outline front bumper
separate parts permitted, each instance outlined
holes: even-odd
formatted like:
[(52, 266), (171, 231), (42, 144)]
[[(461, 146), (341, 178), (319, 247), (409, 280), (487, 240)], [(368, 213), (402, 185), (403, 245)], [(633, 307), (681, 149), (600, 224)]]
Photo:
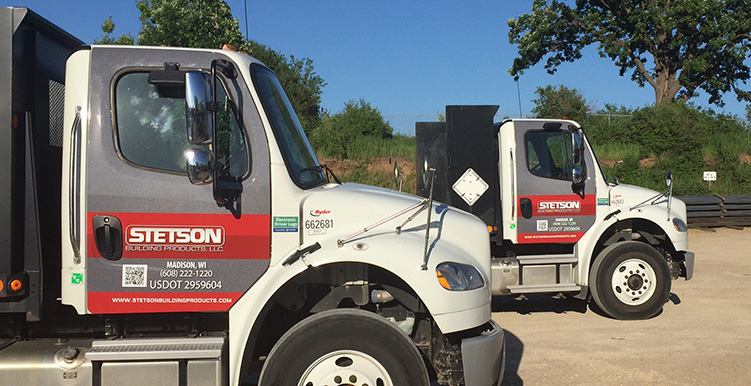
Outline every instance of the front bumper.
[(475, 337), (468, 338), (461, 340), (461, 350), (463, 365), (463, 370), (465, 381), (465, 386), (500, 386), (505, 368), (505, 350), (504, 331), (492, 320), (488, 322), (492, 328)]
[(692, 252), (685, 251), (684, 254), (683, 267), (685, 271), (685, 276), (686, 280), (690, 280), (693, 276), (695, 258), (695, 254)]

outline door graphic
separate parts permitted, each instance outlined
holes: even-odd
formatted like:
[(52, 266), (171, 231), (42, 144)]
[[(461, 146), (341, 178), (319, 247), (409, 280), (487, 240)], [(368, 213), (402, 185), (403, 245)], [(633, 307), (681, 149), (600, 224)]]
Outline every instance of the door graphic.
[[(572, 145), (571, 131), (564, 127), (543, 127), (545, 122), (538, 121), (516, 122), (516, 146), (519, 157), (516, 163), (517, 181), (517, 243), (576, 243), (594, 223), (596, 212), (596, 190), (594, 181), (585, 181), (584, 190), (579, 194), (572, 183), (572, 170), (575, 166)], [(594, 165), (589, 155), (585, 153), (584, 164)]]
[(180, 51), (128, 50), (94, 47), (92, 51), (92, 94), (111, 89), (111, 96), (92, 101), (90, 123), (88, 135), (86, 201), (86, 282), (88, 311), (96, 314), (170, 312), (227, 311), (252, 285), (268, 267), (270, 252), (270, 194), (269, 159), (263, 127), (248, 90), (240, 80), (223, 79), (217, 93), (220, 111), (217, 121), (218, 143), (210, 145), (218, 166), (216, 172), (242, 183), (242, 193), (233, 211), (218, 206), (212, 195), (212, 185), (192, 185), (186, 175), (184, 153), (188, 148), (184, 96), (158, 89), (150, 80), (149, 73), (165, 69), (165, 62), (181, 63), (181, 69), (206, 69), (218, 54)]

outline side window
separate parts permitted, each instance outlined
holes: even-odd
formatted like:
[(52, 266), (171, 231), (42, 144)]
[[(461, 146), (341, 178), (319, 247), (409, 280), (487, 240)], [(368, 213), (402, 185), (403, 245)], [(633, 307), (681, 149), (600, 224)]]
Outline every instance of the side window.
[[(156, 91), (156, 87), (148, 82), (148, 72), (132, 72), (124, 75), (118, 79), (115, 88), (115, 111), (118, 147), (122, 157), (134, 164), (148, 168), (177, 173), (185, 173), (186, 169), (185, 151), (192, 147), (187, 141), (187, 134), (184, 97), (163, 96)], [(222, 86), (217, 91), (217, 100), (219, 107), (217, 114), (217, 142), (215, 152), (219, 176), (226, 176), (238, 178), (244, 177), (248, 171), (248, 158), (246, 142), (234, 107)]]
[(564, 180), (570, 180), (571, 170), (573, 164), (571, 142), (571, 133), (566, 131), (530, 131), (525, 134), (525, 140), (527, 160), (527, 167), (532, 174), (540, 177)]

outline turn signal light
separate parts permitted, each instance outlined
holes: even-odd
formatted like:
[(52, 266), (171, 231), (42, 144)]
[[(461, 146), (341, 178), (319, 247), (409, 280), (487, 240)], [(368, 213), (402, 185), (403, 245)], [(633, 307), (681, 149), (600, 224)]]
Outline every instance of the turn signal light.
[(15, 279), (10, 282), (9, 287), (12, 291), (20, 291), (23, 287), (21, 280), (17, 279)]
[(448, 290), (451, 290), (451, 287), (447, 280), (444, 276), (440, 271), (437, 271), (436, 273), (438, 281), (442, 287)]
[(0, 281), (0, 291), (2, 291), (4, 287), (4, 283), (1, 279)]

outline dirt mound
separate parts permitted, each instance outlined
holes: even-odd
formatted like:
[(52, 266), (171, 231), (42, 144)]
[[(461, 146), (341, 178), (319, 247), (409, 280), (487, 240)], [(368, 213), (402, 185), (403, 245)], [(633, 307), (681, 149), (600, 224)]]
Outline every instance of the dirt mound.
[(747, 153), (741, 153), (739, 156), (739, 160), (741, 164), (751, 164), (751, 155)]
[(324, 158), (319, 158), (319, 162), (323, 165), (325, 165), (333, 171), (338, 175), (342, 175), (350, 173), (359, 165), (359, 161), (348, 159)]
[(658, 160), (657, 158), (653, 157), (648, 157), (639, 161), (639, 163), (640, 167), (645, 168), (651, 168), (655, 166)]
[(704, 161), (706, 165), (713, 165), (717, 164), (718, 161), (717, 158), (709, 154), (708, 154), (704, 156)]

